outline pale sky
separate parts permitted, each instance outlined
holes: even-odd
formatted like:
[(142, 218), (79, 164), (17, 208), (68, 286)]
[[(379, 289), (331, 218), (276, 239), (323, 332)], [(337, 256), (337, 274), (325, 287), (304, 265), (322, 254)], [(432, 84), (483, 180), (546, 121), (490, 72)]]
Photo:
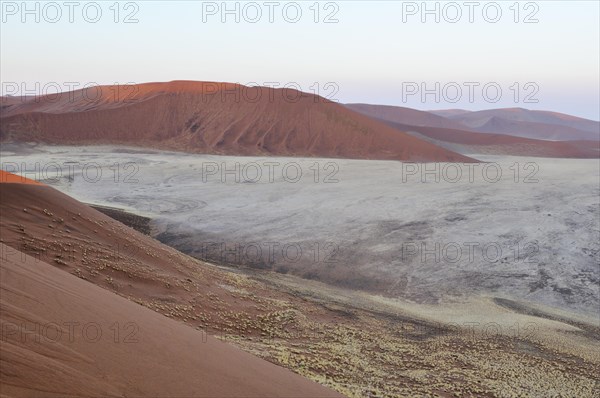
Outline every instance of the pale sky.
[[(2, 21), (0, 36), (0, 76), (3, 94), (11, 94), (16, 87), (31, 91), (54, 92), (56, 87), (68, 88), (93, 84), (119, 84), (177, 80), (225, 81), (246, 84), (290, 86), (343, 102), (359, 102), (405, 106), (421, 109), (465, 108), (473, 110), (514, 106), (563, 112), (596, 120), (600, 119), (600, 59), (599, 1), (486, 1), (426, 2), (431, 14), (423, 14), (423, 2), (381, 1), (321, 1), (290, 2), (286, 1), (226, 2), (232, 13), (223, 15), (223, 2), (184, 1), (180, 2), (154, 1), (121, 2), (115, 7), (115, 1), (76, 1), (72, 9), (72, 24), (66, 2), (28, 2), (26, 14), (20, 1), (1, 1)], [(423, 89), (431, 91), (422, 98)], [(131, 23), (123, 23), (129, 14)], [(268, 21), (271, 9), (273, 22)]]

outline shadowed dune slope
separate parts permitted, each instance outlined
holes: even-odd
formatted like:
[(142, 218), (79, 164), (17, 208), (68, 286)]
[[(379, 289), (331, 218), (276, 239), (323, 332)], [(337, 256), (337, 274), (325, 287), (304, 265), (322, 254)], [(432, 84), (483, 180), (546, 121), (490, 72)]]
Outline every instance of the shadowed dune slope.
[(102, 86), (92, 89), (26, 99), (16, 104), (13, 98), (3, 98), (0, 122), (0, 138), (4, 141), (34, 141), (67, 144), (127, 144), (200, 153), (239, 155), (265, 155), (425, 161), (474, 161), (469, 158), (404, 133), (324, 98), (290, 89), (275, 89), (263, 87), (249, 87), (227, 83), (193, 82), (178, 81), (167, 83), (153, 83), (130, 86)]

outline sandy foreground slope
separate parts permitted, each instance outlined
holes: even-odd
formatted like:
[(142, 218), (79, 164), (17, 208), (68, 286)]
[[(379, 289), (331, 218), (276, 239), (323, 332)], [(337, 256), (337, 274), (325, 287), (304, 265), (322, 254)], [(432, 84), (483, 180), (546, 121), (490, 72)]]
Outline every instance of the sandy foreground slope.
[(11, 250), (6, 245), (0, 244), (4, 255), (0, 271), (2, 338), (0, 368), (2, 379), (1, 396), (54, 396), (59, 397), (84, 396), (236, 397), (332, 397), (340, 395), (285, 369), (258, 358), (205, 334), (31, 257)]
[[(0, 242), (2, 258), (0, 272), (0, 319), (2, 331), (0, 350), (1, 396), (46, 396), (65, 397), (70, 396), (251, 397), (332, 397), (340, 395), (300, 376), (218, 340), (202, 331), (196, 330), (52, 266), (39, 257), (33, 258)], [(3, 195), (16, 186), (36, 186), (35, 182), (2, 175), (2, 190)], [(40, 190), (53, 191), (38, 184)]]
[(129, 86), (102, 86), (92, 89), (23, 99), (19, 101), (5, 97), (0, 98), (0, 139), (4, 142), (39, 142), (73, 144), (126, 144), (199, 153), (239, 155), (318, 156), (339, 158), (384, 159), (423, 161), (460, 161), (473, 162), (474, 160), (404, 133), (322, 97), (289, 89), (275, 89), (264, 87), (250, 87), (229, 83), (177, 81), (166, 83), (151, 83)]
[[(256, 272), (249, 275), (235, 273), (192, 259), (137, 232), (47, 186), (27, 184), (3, 183), (0, 198), (2, 249), (2, 324), (31, 322), (48, 325), (52, 322), (97, 322), (103, 329), (102, 341), (90, 344), (94, 329), (71, 345), (62, 342), (43, 345), (21, 344), (19, 334), (2, 340), (2, 394), (26, 394), (36, 380), (40, 389), (49, 388), (50, 369), (59, 369), (64, 381), (79, 376), (70, 393), (97, 391), (108, 394), (144, 395), (150, 385), (159, 390), (187, 396), (203, 396), (185, 388), (207, 388), (207, 394), (226, 396), (236, 394), (238, 386), (246, 384), (245, 396), (285, 396), (285, 387), (306, 388), (309, 396), (328, 396), (332, 393), (280, 369), (205, 337), (213, 334), (271, 362), (281, 365), (351, 397), (452, 396), (548, 396), (548, 391), (561, 396), (593, 397), (598, 386), (596, 376), (600, 369), (598, 325), (508, 301), (500, 302), (484, 298), (452, 308), (414, 305), (346, 291), (287, 276)], [(138, 343), (114, 343), (114, 322), (118, 322), (119, 340), (137, 336)], [(483, 332), (482, 326), (495, 320), (504, 333)], [(278, 379), (264, 385), (263, 371)], [(188, 372), (206, 368), (197, 380)], [(55, 339), (54, 329), (48, 326), (45, 335)], [(479, 328), (465, 326), (477, 319)]]

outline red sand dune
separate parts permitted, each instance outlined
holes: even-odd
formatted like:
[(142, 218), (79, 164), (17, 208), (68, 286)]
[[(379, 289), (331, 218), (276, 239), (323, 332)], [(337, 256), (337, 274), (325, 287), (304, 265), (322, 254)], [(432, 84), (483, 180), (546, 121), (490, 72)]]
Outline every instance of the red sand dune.
[(0, 183), (18, 183), (23, 184), (44, 185), (34, 180), (29, 179), (25, 177), (19, 176), (12, 173), (7, 172), (3, 170), (0, 170)]
[[(340, 397), (340, 395), (296, 374), (237, 349), (185, 324), (166, 317), (70, 273), (95, 268), (97, 284), (114, 288), (120, 285), (119, 294), (128, 297), (166, 297), (182, 289), (169, 288), (159, 281), (189, 280), (186, 286), (195, 288), (188, 298), (198, 296), (199, 291), (211, 292), (219, 287), (211, 271), (177, 253), (47, 186), (7, 182), (3, 184), (0, 198), (2, 234), (0, 272), (0, 320), (2, 333), (0, 341), (0, 388), (2, 397), (133, 396), (160, 397)], [(74, 258), (55, 255), (62, 260), (53, 266), (46, 263), (51, 246), (74, 249)], [(98, 253), (110, 253), (116, 239), (127, 247), (107, 257)], [(35, 258), (25, 254), (21, 247), (39, 255)], [(89, 254), (94, 245), (98, 247), (97, 255)]]
[(315, 156), (349, 158), (427, 161), (472, 161), (474, 160), (396, 130), (378, 121), (352, 111), (341, 105), (317, 96), (288, 89), (274, 89), (263, 87), (249, 87), (228, 83), (175, 81), (168, 83), (151, 83), (132, 86), (102, 86), (98, 88), (25, 99), (20, 103), (3, 99), (0, 121), (0, 137), (2, 141), (33, 141), (68, 144), (126, 144), (201, 153), (237, 155)]

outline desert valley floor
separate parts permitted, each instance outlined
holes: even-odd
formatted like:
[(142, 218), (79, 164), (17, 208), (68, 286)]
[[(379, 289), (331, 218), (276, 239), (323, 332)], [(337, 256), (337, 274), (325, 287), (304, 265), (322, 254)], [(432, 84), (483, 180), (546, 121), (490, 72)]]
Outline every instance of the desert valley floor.
[(420, 303), (458, 300), (471, 296), (484, 295), (520, 299), (593, 316), (598, 309), (599, 203), (600, 164), (595, 159), (557, 159), (481, 156), (483, 164), (411, 164), (389, 161), (301, 158), (224, 157), (106, 146), (88, 147), (36, 146), (3, 153), (4, 170), (24, 163), (38, 179), (83, 202), (120, 208), (151, 218), (152, 235), (183, 252), (211, 262), (271, 269), (348, 288), (356, 288), (392, 297), (401, 297)]

